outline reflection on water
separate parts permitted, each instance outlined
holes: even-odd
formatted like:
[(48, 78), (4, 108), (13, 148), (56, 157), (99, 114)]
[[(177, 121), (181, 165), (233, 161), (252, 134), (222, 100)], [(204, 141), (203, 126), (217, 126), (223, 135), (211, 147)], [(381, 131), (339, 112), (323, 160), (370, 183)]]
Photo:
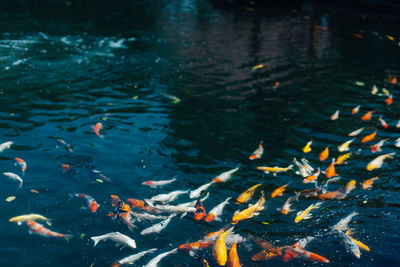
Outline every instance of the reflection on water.
[[(399, 75), (398, 19), (392, 14), (375, 15), (371, 12), (305, 3), (298, 6), (272, 7), (231, 5), (196, 0), (156, 2), (140, 1), (95, 2), (91, 1), (56, 3), (49, 1), (36, 5), (20, 1), (14, 7), (2, 2), (0, 45), (0, 142), (13, 141), (13, 146), (0, 154), (0, 168), (5, 172), (20, 173), (20, 166), (14, 166), (14, 157), (24, 158), (28, 165), (22, 189), (4, 177), (2, 199), (16, 195), (15, 201), (2, 203), (1, 263), (5, 265), (109, 266), (118, 259), (156, 246), (163, 253), (183, 243), (201, 239), (208, 232), (215, 231), (229, 223), (233, 213), (243, 207), (230, 202), (223, 211), (222, 222), (204, 223), (193, 220), (191, 213), (184, 218), (174, 217), (166, 229), (157, 235), (141, 236), (140, 231), (150, 226), (150, 222), (137, 222), (138, 229), (130, 233), (125, 225), (104, 216), (113, 211), (109, 198), (112, 193), (125, 198), (148, 199), (157, 194), (197, 187), (208, 182), (218, 174), (241, 165), (230, 181), (209, 187), (210, 196), (204, 203), (207, 212), (229, 196), (235, 198), (244, 190), (260, 182), (267, 196), (276, 188), (290, 182), (284, 196), (267, 200), (267, 208), (254, 218), (239, 223), (234, 230), (245, 238), (250, 232), (279, 246), (290, 244), (305, 236), (317, 236), (306, 248), (326, 257), (335, 265), (378, 266), (389, 263), (397, 264), (398, 233), (398, 160), (388, 160), (381, 169), (370, 173), (365, 170), (365, 165), (377, 155), (370, 153), (370, 144), (363, 144), (357, 139), (351, 146), (353, 154), (346, 165), (336, 166), (341, 179), (330, 184), (329, 190), (337, 190), (352, 179), (357, 179), (357, 188), (343, 200), (325, 201), (320, 209), (313, 211), (313, 218), (298, 224), (293, 223), (295, 213), (284, 216), (278, 210), (294, 192), (312, 187), (291, 171), (274, 176), (257, 171), (256, 166), (288, 166), (295, 159), (308, 158), (312, 166), (325, 170), (328, 164), (318, 162), (318, 153), (328, 145), (336, 158), (336, 146), (348, 140), (348, 133), (362, 127), (369, 133), (377, 126), (379, 139), (390, 138), (382, 153), (397, 152), (393, 142), (400, 132), (395, 126), (400, 118), (397, 105), (398, 85), (384, 81), (390, 75)], [(75, 235), (69, 243), (28, 234), (27, 227), (10, 223), (5, 219), (25, 213), (40, 213), (53, 220), (52, 230)], [(338, 236), (329, 233), (329, 227), (354, 210), (359, 213), (352, 223), (357, 237), (371, 248), (371, 252), (363, 252), (359, 261), (346, 251)], [(138, 246), (137, 250), (115, 248), (111, 241), (94, 247), (89, 237), (119, 230), (134, 238)], [(160, 262), (162, 266), (201, 266), (201, 259), (206, 258), (211, 266), (216, 265), (208, 248), (193, 256), (181, 251)], [(253, 242), (248, 240), (237, 247), (242, 266), (259, 266), (250, 257), (261, 249)], [(100, 203), (98, 214), (90, 214), (81, 201), (69, 200), (69, 193), (87, 193)], [(386, 107), (383, 97), (371, 95), (372, 84), (387, 88), (394, 96), (394, 104)], [(360, 114), (376, 109), (373, 121), (365, 122), (350, 114), (351, 109), (361, 104)], [(177, 176), (177, 181), (162, 188), (149, 188), (142, 185), (145, 180), (166, 180)], [(255, 162), (247, 159), (262, 139), (265, 151), (263, 157)], [(260, 264), (309, 266), (309, 262), (294, 260), (284, 264), (280, 258)], [(315, 200), (302, 198), (292, 206), (297, 212), (308, 207)], [(93, 169), (112, 179), (111, 183), (93, 182)], [(363, 191), (358, 183), (379, 175), (371, 190)], [(102, 122), (101, 138), (93, 134), (91, 126)], [(300, 149), (312, 139), (312, 152), (305, 156)], [(63, 173), (62, 164), (72, 165), (77, 175)], [(389, 124), (388, 130), (379, 126), (379, 115)], [(333, 122), (328, 119), (337, 110), (341, 111), (339, 119)], [(181, 196), (174, 204), (189, 202), (189, 196)], [(68, 142), (74, 152), (64, 148), (58, 139)], [(148, 255), (136, 263), (143, 265), (153, 257)], [(168, 96), (177, 96), (181, 101), (175, 101)]]

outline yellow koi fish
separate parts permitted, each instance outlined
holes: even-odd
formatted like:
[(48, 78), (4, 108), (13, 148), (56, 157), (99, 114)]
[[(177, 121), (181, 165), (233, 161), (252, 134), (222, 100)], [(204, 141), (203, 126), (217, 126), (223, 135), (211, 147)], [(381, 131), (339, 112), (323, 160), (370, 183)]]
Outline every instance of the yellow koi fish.
[(369, 171), (371, 171), (378, 168), (381, 168), (382, 165), (384, 160), (387, 158), (394, 158), (392, 157), (396, 154), (394, 152), (392, 153), (390, 153), (379, 156), (374, 159), (367, 165), (366, 169)]
[(25, 214), (27, 215), (22, 215), (14, 217), (9, 219), (10, 222), (17, 222), (18, 225), (20, 225), (23, 223), (21, 222), (32, 221), (41, 220), (46, 222), (50, 227), (51, 225), (51, 220), (39, 214)]
[(350, 157), (352, 153), (350, 152), (351, 153), (346, 153), (342, 155), (339, 156), (336, 162), (336, 165), (342, 164)]
[(322, 202), (318, 202), (318, 203), (310, 205), (308, 208), (302, 211), (298, 212), (296, 217), (294, 221), (297, 223), (302, 220), (311, 218), (310, 212), (314, 209), (319, 208), (321, 206)]
[(304, 153), (309, 153), (311, 150), (312, 140), (308, 142), (303, 148), (304, 149), (302, 149)]
[(345, 142), (342, 144), (338, 146), (338, 150), (341, 152), (344, 152), (349, 150), (349, 146), (354, 140), (354, 138), (350, 140)]
[(290, 166), (283, 168), (285, 167), (277, 167), (279, 166), (271, 167), (261, 166), (257, 167), (257, 169), (262, 171), (266, 173), (266, 174), (271, 173), (273, 173), (275, 175), (277, 174), (275, 173), (286, 172), (292, 169), (293, 167), (293, 165), (288, 165)]
[(345, 234), (349, 236), (352, 241), (361, 249), (362, 249), (366, 251), (370, 251), (370, 248), (366, 245), (359, 241), (353, 238), (351, 235), (353, 235), (352, 230), (353, 229), (348, 229)]
[(236, 200), (236, 202), (237, 204), (246, 203), (250, 200), (253, 195), (255, 191), (261, 184), (258, 184), (251, 187), (245, 191), (241, 194), (239, 196)]
[(228, 256), (227, 255), (227, 250), (225, 242), (225, 237), (230, 234), (231, 234), (234, 227), (232, 227), (226, 231), (219, 236), (216, 241), (213, 247), (213, 254), (215, 259), (220, 266), (224, 266), (227, 261)]
[(263, 191), (262, 193), (261, 191), (262, 195), (258, 201), (253, 205), (250, 204), (248, 208), (239, 212), (237, 211), (235, 212), (233, 217), (232, 220), (232, 224), (236, 224), (239, 222), (238, 221), (247, 219), (259, 214), (259, 213), (256, 212), (263, 210), (264, 209), (265, 199)]

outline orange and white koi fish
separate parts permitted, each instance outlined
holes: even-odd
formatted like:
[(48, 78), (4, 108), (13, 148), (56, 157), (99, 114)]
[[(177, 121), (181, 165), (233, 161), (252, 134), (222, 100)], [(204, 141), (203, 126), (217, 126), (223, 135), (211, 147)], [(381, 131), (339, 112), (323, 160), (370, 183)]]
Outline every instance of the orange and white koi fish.
[(389, 128), (388, 127), (388, 125), (382, 118), (382, 116), (380, 116), (379, 119), (381, 126), (385, 129)]
[(271, 198), (274, 198), (278, 196), (282, 196), (284, 191), (286, 190), (286, 187), (290, 184), (288, 183), (274, 190), (271, 194)]
[(329, 260), (326, 258), (317, 254), (312, 252), (306, 251), (302, 249), (294, 247), (289, 247), (289, 246), (285, 249), (294, 252), (294, 255), (295, 253), (297, 257), (300, 257), (307, 260), (315, 262), (329, 263)]
[(222, 211), (224, 207), (228, 204), (231, 198), (232, 197), (228, 197), (227, 199), (219, 204), (211, 210), (204, 220), (207, 222), (211, 222), (215, 220), (220, 221), (222, 221), (221, 220), (220, 216), (222, 215)]
[(290, 209), (291, 205), (292, 205), (291, 202), (296, 199), (297, 201), (298, 197), (297, 195), (295, 196), (289, 197), (286, 201), (282, 207), (281, 212), (283, 214), (287, 215), (288, 213), (294, 211)]
[(314, 170), (314, 168), (308, 164), (310, 163), (305, 159), (303, 158), (301, 161), (303, 162), (301, 163), (295, 158), (294, 157), (293, 161), (296, 165), (298, 167), (298, 171), (296, 171), (296, 174), (300, 175), (304, 178), (305, 178), (311, 175)]
[(336, 166), (337, 165), (345, 163), (346, 160), (350, 157), (352, 153), (350, 152), (351, 153), (347, 153), (339, 156), (336, 162)]
[(302, 220), (312, 218), (311, 214), (309, 213), (314, 209), (316, 209), (320, 207), (322, 203), (323, 202), (318, 202), (318, 203), (310, 205), (308, 208), (297, 213), (297, 215), (294, 221), (297, 223)]
[(331, 116), (331, 119), (332, 121), (338, 119), (339, 115), (339, 110), (334, 111), (336, 112)]
[(335, 158), (333, 158), (331, 163), (327, 169), (326, 168), (325, 174), (327, 178), (330, 178), (334, 176), (338, 176), (338, 175), (335, 170)]
[(366, 127), (362, 127), (362, 128), (356, 130), (348, 134), (349, 137), (352, 137), (357, 135), (361, 133), (365, 128)]
[(317, 172), (312, 175), (311, 175), (307, 177), (303, 180), (303, 183), (316, 183), (316, 180), (320, 174), (320, 168), (318, 168)]
[(373, 153), (377, 152), (381, 152), (382, 151), (381, 148), (388, 139), (384, 139), (380, 141), (376, 144), (372, 146), (371, 147), (371, 152)]
[(353, 115), (358, 113), (360, 108), (360, 105), (356, 106), (356, 107), (352, 109), (352, 113)]
[(262, 171), (266, 173), (267, 174), (272, 172), (275, 177), (276, 173), (286, 172), (292, 169), (293, 167), (293, 165), (289, 165), (288, 167), (279, 167), (277, 166), (273, 167), (261, 166), (257, 167), (257, 169)]
[(238, 257), (237, 250), (237, 242), (234, 242), (234, 243), (231, 248), (230, 251), (227, 264), (226, 266), (229, 267), (241, 267), (241, 265)]
[(200, 199), (198, 199), (195, 205), (196, 212), (195, 210), (194, 214), (194, 218), (195, 220), (199, 220), (204, 219), (202, 218), (206, 216), (206, 211), (203, 204)]
[(344, 152), (349, 150), (349, 146), (354, 140), (354, 138), (350, 140), (345, 142), (342, 144), (338, 146), (339, 153), (340, 152)]
[(148, 186), (152, 188), (154, 188), (168, 184), (173, 182), (177, 180), (176, 179), (175, 177), (169, 180), (165, 180), (151, 181), (146, 181), (141, 184), (144, 185)]
[(191, 199), (195, 198), (199, 198), (202, 192), (209, 188), (214, 182), (211, 181), (211, 182), (205, 184), (196, 189), (191, 191), (189, 196)]
[(389, 97), (385, 99), (385, 103), (388, 105), (391, 105), (393, 101), (393, 97), (390, 95)]
[(390, 153), (379, 156), (374, 159), (367, 165), (366, 169), (369, 171), (371, 171), (378, 168), (381, 168), (384, 160), (387, 158), (393, 158), (396, 153), (394, 152), (392, 153)]
[(72, 195), (73, 196), (81, 198), (85, 198), (87, 201), (88, 207), (91, 212), (95, 213), (100, 205), (98, 204), (94, 198), (90, 196), (91, 195), (77, 193)]
[(329, 154), (329, 147), (327, 147), (320, 153), (319, 157), (320, 161), (324, 161), (328, 158)]
[(241, 194), (240, 194), (236, 200), (236, 203), (239, 204), (247, 203), (250, 200), (254, 193), (257, 188), (262, 185), (260, 184), (256, 184), (245, 191)]
[(359, 241), (353, 238), (351, 235), (353, 235), (352, 230), (353, 229), (349, 229), (344, 233), (349, 236), (352, 241), (361, 249), (362, 249), (366, 251), (370, 251), (370, 248), (366, 245)]
[(304, 153), (308, 153), (311, 152), (312, 148), (311, 150), (312, 141), (312, 140), (310, 141), (304, 146), (302, 150), (303, 150)]
[(377, 130), (374, 131), (374, 132), (368, 135), (363, 138), (362, 138), (361, 142), (364, 143), (371, 141), (374, 139), (377, 133)]
[(231, 234), (234, 227), (232, 227), (226, 231), (219, 236), (216, 241), (213, 247), (213, 254), (215, 259), (220, 266), (224, 266), (227, 261), (228, 256), (227, 255), (227, 250), (225, 242), (225, 237), (230, 234)]
[(68, 241), (74, 236), (70, 235), (62, 234), (55, 232), (54, 232), (46, 228), (42, 225), (34, 221), (29, 220), (28, 219), (27, 224), (30, 230), (29, 231), (30, 234), (37, 234), (46, 237), (61, 237)]
[(258, 211), (260, 211), (264, 209), (265, 199), (263, 191), (261, 192), (262, 196), (260, 198), (254, 205), (250, 204), (248, 208), (241, 211), (236, 211), (232, 219), (232, 224), (237, 224), (240, 220), (244, 220), (250, 218), (251, 218), (254, 216), (259, 215)]
[(6, 149), (10, 148), (13, 143), (12, 141), (7, 141), (7, 142), (0, 144), (0, 153), (4, 151)]
[(92, 129), (93, 133), (94, 133), (101, 138), (103, 138), (103, 135), (100, 134), (100, 130), (102, 129), (102, 124), (103, 123), (100, 122), (96, 123), (93, 127), (92, 125)]
[(15, 158), (16, 164), (17, 164), (21, 166), (22, 170), (22, 173), (24, 176), (25, 172), (27, 165), (25, 161), (23, 159), (15, 157), (17, 158)]
[(372, 114), (376, 111), (373, 110), (368, 112), (362, 116), (361, 120), (366, 121), (370, 120), (372, 118)]
[(214, 244), (216, 242), (214, 241), (204, 241), (200, 240), (195, 242), (190, 243), (182, 244), (178, 246), (179, 250), (197, 250), (207, 248)]
[(378, 91), (378, 87), (377, 89), (376, 85), (373, 85), (371, 92), (372, 95), (376, 95)]
[(213, 182), (217, 183), (221, 182), (225, 182), (229, 180), (231, 178), (232, 174), (238, 171), (240, 167), (240, 164), (239, 166), (231, 170), (224, 172), (220, 174), (212, 180)]
[(261, 155), (262, 157), (264, 151), (263, 146), (263, 142), (262, 140), (259, 144), (258, 148), (249, 156), (250, 161), (251, 160), (253, 160), (261, 158)]
[(21, 188), (23, 184), (23, 181), (21, 177), (16, 174), (10, 172), (6, 172), (2, 174), (4, 175), (11, 179), (11, 180), (18, 181), (20, 183), (19, 188)]
[(375, 177), (368, 179), (363, 182), (362, 185), (363, 189), (366, 190), (371, 187), (374, 181), (378, 179), (378, 177)]

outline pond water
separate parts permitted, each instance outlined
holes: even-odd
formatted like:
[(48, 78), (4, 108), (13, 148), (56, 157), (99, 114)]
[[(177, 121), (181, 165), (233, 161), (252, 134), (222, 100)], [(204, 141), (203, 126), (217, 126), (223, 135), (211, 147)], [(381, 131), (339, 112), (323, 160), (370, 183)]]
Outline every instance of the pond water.
[[(144, 266), (152, 258), (181, 244), (201, 239), (206, 233), (216, 231), (230, 224), (233, 213), (246, 207), (233, 202), (241, 192), (254, 185), (261, 183), (250, 203), (254, 204), (264, 190), (266, 197), (265, 208), (258, 216), (239, 222), (233, 231), (246, 238), (251, 234), (279, 246), (290, 245), (307, 236), (316, 236), (306, 249), (326, 257), (333, 266), (376, 266), (400, 264), (398, 254), (400, 247), (399, 224), (400, 188), (398, 155), (385, 161), (382, 168), (367, 172), (365, 166), (376, 156), (399, 151), (394, 142), (400, 135), (400, 129), (396, 127), (400, 114), (398, 100), (400, 84), (387, 82), (388, 75), (400, 75), (399, 17), (392, 13), (375, 14), (368, 10), (317, 5), (306, 2), (296, 6), (274, 7), (230, 5), (215, 1), (96, 1), (34, 4), (20, 0), (12, 6), (2, 2), (0, 30), (0, 142), (13, 141), (11, 147), (0, 153), (0, 170), (19, 174), (24, 180), (22, 188), (4, 175), (2, 179), (0, 234), (1, 265), (18, 266), (107, 266), (131, 254), (157, 247), (157, 252), (144, 256), (134, 266)], [(207, 212), (228, 197), (233, 198), (224, 209), (221, 220), (209, 223), (193, 220), (193, 213), (174, 217), (166, 228), (158, 234), (141, 235), (140, 231), (153, 224), (149, 222), (136, 222), (137, 229), (129, 231), (126, 225), (107, 216), (114, 211), (109, 195), (118, 195), (124, 202), (128, 198), (143, 199), (177, 190), (195, 189), (239, 164), (240, 168), (228, 182), (214, 184), (206, 191), (211, 194), (203, 203)], [(304, 184), (301, 177), (292, 170), (275, 176), (257, 170), (258, 166), (287, 166), (305, 157), (315, 169), (325, 170), (333, 157), (338, 158), (337, 146), (350, 139), (347, 134), (362, 127), (367, 127), (350, 146), (351, 156), (347, 164), (335, 166), (341, 179), (329, 184), (328, 191), (336, 191), (353, 179), (357, 181), (356, 187), (345, 199), (325, 200), (320, 208), (312, 211), (312, 218), (294, 224), (296, 214), (318, 200), (302, 197), (293, 204), (291, 213), (284, 215), (278, 210), (290, 196), (301, 190), (314, 188), (314, 184)], [(9, 222), (9, 217), (36, 212), (52, 219), (52, 226), (43, 225), (54, 231), (75, 236), (69, 241), (29, 234), (27, 225)], [(355, 238), (370, 246), (371, 252), (362, 251), (360, 260), (346, 250), (340, 237), (331, 233), (330, 227), (355, 210), (358, 214), (350, 223)], [(251, 257), (262, 249), (252, 241), (238, 243), (238, 255), (243, 266), (309, 266), (310, 262), (300, 259), (283, 262), (281, 257), (259, 262), (252, 261)], [(191, 255), (185, 250), (162, 259), (159, 266), (202, 266), (202, 258), (212, 266), (217, 265), (209, 248)], [(112, 241), (100, 242), (95, 248), (90, 237), (115, 231), (124, 233), (136, 240), (137, 248), (116, 248)], [(71, 193), (83, 193), (94, 197), (100, 206), (96, 213), (89, 212), (84, 199), (70, 198)], [(175, 177), (177, 181), (154, 189), (141, 184), (147, 180), (166, 180)], [(263, 139), (264, 153), (260, 159), (250, 161), (249, 156)], [(283, 195), (272, 199), (269, 195), (275, 188), (290, 183)], [(370, 145), (389, 137), (379, 153), (371, 153)], [(378, 128), (376, 140), (363, 144), (359, 137), (371, 133)], [(369, 190), (363, 190), (360, 185), (366, 178), (379, 177)], [(332, 155), (322, 163), (317, 156), (327, 145)], [(25, 176), (21, 175), (21, 167), (14, 165), (16, 156), (27, 162)], [(393, 104), (385, 105), (386, 96), (380, 95), (383, 87), (393, 94)], [(68, 164), (78, 172), (75, 176), (63, 171), (62, 164)], [(370, 110), (375, 110), (371, 121), (361, 121), (361, 116)], [(91, 127), (102, 122), (101, 137), (94, 134)], [(104, 181), (90, 170), (99, 170), (112, 181)], [(302, 153), (302, 147), (312, 139), (311, 153)], [(173, 204), (190, 202), (189, 195), (182, 195)], [(384, 130), (378, 119), (380, 115), (390, 126)], [(339, 118), (333, 122), (330, 117), (336, 110), (340, 110)], [(353, 116), (350, 110), (361, 104), (360, 112)], [(72, 151), (65, 148), (58, 139), (69, 143)], [(379, 88), (380, 93), (372, 95), (373, 84)], [(4, 201), (8, 196), (16, 196), (13, 202)], [(326, 181), (325, 175), (321, 174), (318, 181)]]

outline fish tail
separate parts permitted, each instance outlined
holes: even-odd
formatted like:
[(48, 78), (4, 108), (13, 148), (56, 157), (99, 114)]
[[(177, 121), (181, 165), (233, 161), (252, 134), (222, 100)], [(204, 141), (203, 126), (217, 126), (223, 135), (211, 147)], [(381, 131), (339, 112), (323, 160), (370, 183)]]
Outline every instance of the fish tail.
[(100, 240), (100, 237), (90, 237), (94, 242), (94, 248)]
[(48, 220), (45, 220), (46, 224), (50, 226), (52, 226), (52, 223), (50, 219), (46, 219)]
[(73, 235), (63, 235), (63, 237), (68, 243), (73, 237)]
[(314, 206), (315, 209), (320, 208), (323, 202), (317, 202)]

